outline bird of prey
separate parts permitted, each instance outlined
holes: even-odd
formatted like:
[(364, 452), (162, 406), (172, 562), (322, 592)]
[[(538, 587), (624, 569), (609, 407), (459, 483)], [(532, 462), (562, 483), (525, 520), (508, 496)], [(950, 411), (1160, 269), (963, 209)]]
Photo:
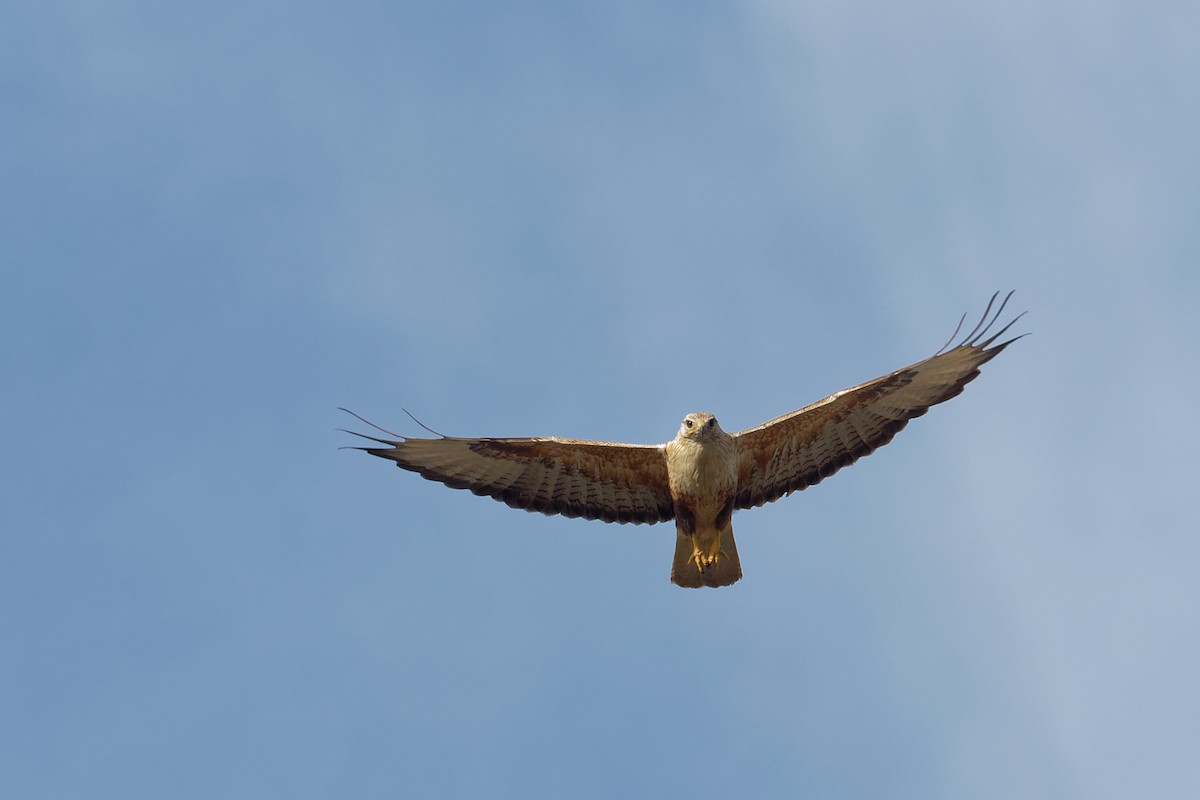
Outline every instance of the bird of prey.
[(979, 373), (979, 368), (1021, 336), (995, 344), (1021, 315), (988, 336), (1011, 296), (1011, 291), (991, 314), (999, 293), (993, 296), (977, 326), (954, 347), (963, 319), (946, 345), (931, 357), (871, 381), (840, 391), (801, 409), (732, 435), (724, 431), (711, 413), (687, 414), (673, 440), (664, 444), (644, 445), (547, 437), (517, 438), (403, 437), (387, 439), (346, 431), (385, 446), (357, 448), (450, 487), (488, 496), (519, 509), (621, 523), (655, 523), (675, 520), (677, 537), (670, 581), (682, 587), (721, 587), (740, 580), (742, 572), (731, 522), (732, 512), (759, 506), (811, 486), (889, 442), (911, 419), (925, 414), (929, 407), (957, 396)]

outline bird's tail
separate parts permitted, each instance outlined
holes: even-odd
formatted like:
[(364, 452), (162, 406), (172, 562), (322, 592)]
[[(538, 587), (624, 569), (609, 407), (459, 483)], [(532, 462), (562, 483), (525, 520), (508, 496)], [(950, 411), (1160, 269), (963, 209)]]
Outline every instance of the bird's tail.
[(670, 578), (671, 582), (679, 586), (689, 588), (729, 586), (739, 580), (743, 576), (731, 525), (723, 531), (721, 538), (721, 549), (723, 553), (716, 563), (702, 570), (693, 556), (695, 549), (691, 535), (677, 531), (677, 543)]

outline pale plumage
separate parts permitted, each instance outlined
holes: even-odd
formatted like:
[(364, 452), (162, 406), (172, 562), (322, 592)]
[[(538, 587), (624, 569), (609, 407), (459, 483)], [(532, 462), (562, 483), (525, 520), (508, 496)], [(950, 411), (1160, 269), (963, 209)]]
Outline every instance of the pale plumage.
[(432, 480), (494, 498), (516, 508), (621, 523), (653, 523), (676, 520), (677, 544), (670, 580), (687, 587), (730, 585), (742, 575), (731, 523), (732, 511), (759, 506), (816, 483), (886, 443), (913, 418), (960, 393), (986, 363), (1019, 337), (995, 344), (1016, 319), (988, 337), (987, 333), (1003, 312), (1011, 291), (993, 315), (994, 295), (978, 326), (955, 347), (948, 345), (932, 357), (872, 381), (841, 391), (809, 406), (734, 435), (725, 433), (711, 414), (688, 414), (674, 440), (662, 445), (641, 445), (556, 438), (461, 438), (457, 437), (384, 439), (356, 434), (388, 446), (360, 448)]

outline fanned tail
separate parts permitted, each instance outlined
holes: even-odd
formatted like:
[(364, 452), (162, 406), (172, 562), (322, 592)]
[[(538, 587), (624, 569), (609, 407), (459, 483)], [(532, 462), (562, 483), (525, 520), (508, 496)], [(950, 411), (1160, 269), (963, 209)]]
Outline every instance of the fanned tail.
[(677, 531), (677, 541), (670, 579), (672, 583), (685, 588), (718, 587), (731, 585), (742, 578), (742, 570), (731, 526), (722, 533), (721, 544), (724, 554), (716, 564), (702, 571), (693, 557), (694, 547), (691, 536)]

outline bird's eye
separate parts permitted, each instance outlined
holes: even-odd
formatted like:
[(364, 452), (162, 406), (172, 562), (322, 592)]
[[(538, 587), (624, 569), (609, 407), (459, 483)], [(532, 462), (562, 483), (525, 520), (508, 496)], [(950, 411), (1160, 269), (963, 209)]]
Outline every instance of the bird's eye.
[(715, 418), (710, 418), (707, 423), (707, 427), (711, 428), (714, 427), (715, 423)]
[(694, 427), (694, 421), (689, 418), (684, 420), (684, 423), (687, 428), (690, 429)]

